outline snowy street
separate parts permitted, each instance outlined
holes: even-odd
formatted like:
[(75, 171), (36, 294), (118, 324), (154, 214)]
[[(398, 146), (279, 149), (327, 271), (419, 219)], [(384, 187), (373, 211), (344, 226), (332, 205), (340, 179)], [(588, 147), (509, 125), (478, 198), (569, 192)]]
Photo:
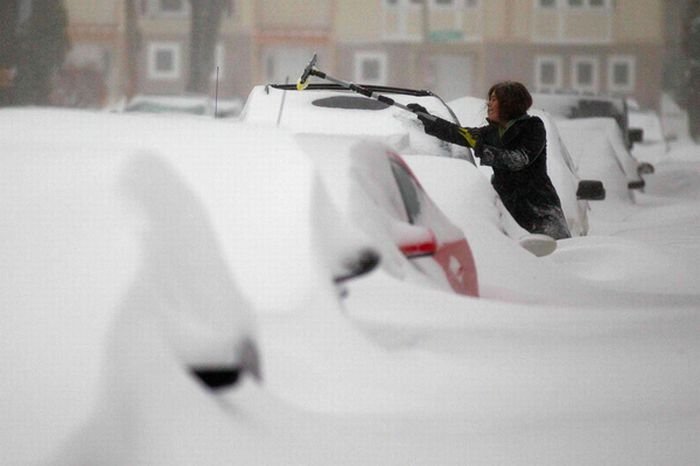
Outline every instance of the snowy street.
[[(482, 221), (476, 205), (460, 220), (461, 206), (439, 205), (462, 226), (475, 254), (481, 298), (465, 297), (408, 276), (405, 281), (386, 271), (392, 262), (348, 283), (342, 300), (328, 275), (328, 257), (317, 248), (335, 240), (324, 252), (354, 246), (356, 238), (337, 237), (335, 212), (295, 135), (268, 126), (206, 119), (38, 109), (0, 111), (3, 183), (0, 187), (2, 280), (0, 287), (0, 375), (0, 464), (383, 464), (698, 464), (700, 453), (700, 146), (685, 140), (674, 142), (668, 153), (650, 151), (643, 156), (657, 168), (634, 202), (591, 202), (589, 235), (560, 241), (554, 254), (537, 258)], [(232, 350), (243, 359), (242, 343), (255, 343), (262, 381), (247, 375), (235, 386), (213, 394), (188, 373), (187, 365), (209, 360), (227, 362)], [(448, 197), (425, 173), (425, 190), (437, 201)], [(427, 172), (440, 165), (413, 160), (415, 167)], [(330, 145), (319, 150), (330, 155), (338, 148)]]

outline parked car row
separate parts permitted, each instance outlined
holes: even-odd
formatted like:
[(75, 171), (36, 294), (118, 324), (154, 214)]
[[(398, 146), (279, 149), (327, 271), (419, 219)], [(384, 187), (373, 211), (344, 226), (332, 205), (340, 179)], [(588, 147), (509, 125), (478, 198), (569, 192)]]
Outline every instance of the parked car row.
[[(2, 187), (2, 216), (11, 224), (1, 245), (7, 287), (1, 298), (7, 329), (2, 364), (5, 372), (32, 375), (9, 379), (3, 412), (8, 425), (29, 426), (9, 453), (9, 463), (24, 464), (68, 455), (71, 463), (130, 463), (132, 453), (119, 444), (124, 425), (162, 425), (143, 418), (161, 399), (164, 387), (145, 384), (143, 379), (179, 382), (172, 385), (194, 399), (201, 390), (228, 388), (248, 374), (273, 388), (297, 384), (299, 375), (285, 370), (289, 349), (256, 330), (259, 316), (279, 316), (299, 331), (288, 336), (324, 353), (333, 364), (351, 364), (353, 346), (330, 340), (325, 332), (367, 345), (365, 337), (341, 318), (346, 281), (380, 269), (396, 279), (473, 298), (481, 295), (479, 271), (486, 255), (479, 248), (490, 243), (499, 254), (520, 254), (537, 261), (517, 243), (528, 234), (514, 222), (469, 151), (427, 136), (413, 114), (330, 86), (312, 86), (304, 91), (273, 85), (254, 88), (239, 121), (215, 122), (192, 117), (157, 120), (141, 115), (14, 109), (0, 112), (0, 122), (16, 130), (3, 133), (2, 170), (13, 175)], [(550, 170), (573, 234), (584, 235), (589, 231), (588, 201), (603, 197), (597, 180), (580, 180), (587, 155), (567, 143), (568, 125), (584, 134), (574, 123), (561, 124), (538, 110), (547, 127)], [(466, 98), (447, 105), (430, 92), (376, 88), (402, 103), (418, 102), (436, 115), (468, 126), (483, 122), (484, 100)], [(591, 119), (586, 130), (614, 149), (609, 122), (602, 132)], [(325, 367), (308, 368), (310, 375), (324, 375)], [(26, 342), (41, 342), (28, 357)], [(490, 264), (490, 279), (498, 275), (499, 264)], [(392, 365), (373, 365), (373, 376)], [(616, 179), (604, 179), (609, 193)]]
[[(301, 93), (291, 86), (278, 85), (260, 86), (252, 91), (242, 114), (244, 122), (276, 122), (297, 132), (340, 133), (381, 140), (403, 156), (420, 154), (459, 158), (475, 163), (473, 158), (466, 148), (447, 143), (425, 134), (415, 116), (402, 110), (353, 93), (338, 85), (312, 85)], [(587, 201), (597, 199), (604, 195), (599, 183), (580, 180), (573, 162), (565, 147), (561, 142), (549, 117), (542, 114), (550, 133), (551, 169), (555, 183), (565, 204), (564, 208), (573, 234), (582, 235), (588, 231)], [(461, 124), (474, 126), (483, 124), (485, 116), (485, 103), (482, 99), (466, 98), (445, 104), (439, 97), (428, 92), (407, 89), (367, 86), (371, 91), (385, 95), (402, 104), (417, 102), (436, 115)], [(522, 230), (518, 230), (516, 235), (522, 235)]]
[[(633, 127), (629, 122), (638, 120), (630, 117), (630, 110), (627, 100), (621, 97), (562, 94), (533, 94), (533, 107), (549, 112), (560, 122), (567, 121), (559, 125), (566, 128), (569, 147), (575, 148), (583, 156), (578, 160), (585, 165), (591, 157), (595, 158), (600, 156), (600, 148), (596, 151), (586, 151), (586, 142), (575, 135), (591, 130), (594, 134), (606, 134), (618, 170), (623, 172), (630, 190), (629, 196), (633, 198), (635, 190), (643, 190), (645, 183), (643, 176), (653, 173), (654, 169), (651, 164), (636, 159), (632, 154), (633, 145), (642, 143), (644, 139), (644, 130), (639, 127)], [(583, 174), (589, 173), (585, 167), (579, 170)], [(610, 151), (604, 149), (605, 158), (609, 156)]]

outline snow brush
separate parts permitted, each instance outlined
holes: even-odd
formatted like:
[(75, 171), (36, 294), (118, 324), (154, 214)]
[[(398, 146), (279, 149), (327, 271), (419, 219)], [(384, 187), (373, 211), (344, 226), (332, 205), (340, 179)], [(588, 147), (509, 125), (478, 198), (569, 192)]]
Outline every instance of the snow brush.
[(439, 118), (429, 113), (417, 110), (413, 110), (407, 106), (397, 102), (392, 98), (376, 93), (371, 90), (359, 85), (333, 77), (322, 71), (316, 69), (317, 57), (315, 53), (312, 58), (304, 70), (297, 82), (296, 88), (300, 91), (306, 89), (310, 77), (313, 76), (329, 81), (351, 91), (372, 99), (376, 100), (390, 106), (395, 106), (402, 109), (434, 122)]

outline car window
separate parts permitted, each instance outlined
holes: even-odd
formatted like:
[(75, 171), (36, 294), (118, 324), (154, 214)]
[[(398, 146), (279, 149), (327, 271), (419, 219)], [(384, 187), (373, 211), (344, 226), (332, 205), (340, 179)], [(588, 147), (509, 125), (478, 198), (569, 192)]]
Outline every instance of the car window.
[(391, 160), (391, 166), (394, 177), (396, 179), (401, 195), (409, 220), (409, 222), (413, 224), (421, 212), (421, 205), (419, 192), (419, 188), (411, 175), (401, 164), (394, 160)]

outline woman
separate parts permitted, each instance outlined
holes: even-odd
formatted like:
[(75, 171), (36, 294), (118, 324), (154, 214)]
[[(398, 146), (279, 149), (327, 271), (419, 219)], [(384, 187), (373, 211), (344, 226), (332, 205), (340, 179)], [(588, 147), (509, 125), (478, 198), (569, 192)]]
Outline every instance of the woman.
[(571, 236), (555, 189), (547, 173), (546, 150), (546, 133), (544, 124), (540, 118), (528, 115), (527, 110), (532, 106), (532, 97), (524, 85), (518, 82), (506, 81), (493, 85), (488, 93), (488, 125), (477, 128), (464, 128), (443, 119), (434, 117), (418, 104), (408, 104), (411, 110), (418, 113), (418, 117), (424, 125), (425, 132), (446, 141), (473, 148), (475, 156), (480, 159), (480, 164), (492, 167), (493, 171), (492, 183), (505, 206), (518, 223), (529, 232), (548, 235), (555, 239), (567, 238)]

